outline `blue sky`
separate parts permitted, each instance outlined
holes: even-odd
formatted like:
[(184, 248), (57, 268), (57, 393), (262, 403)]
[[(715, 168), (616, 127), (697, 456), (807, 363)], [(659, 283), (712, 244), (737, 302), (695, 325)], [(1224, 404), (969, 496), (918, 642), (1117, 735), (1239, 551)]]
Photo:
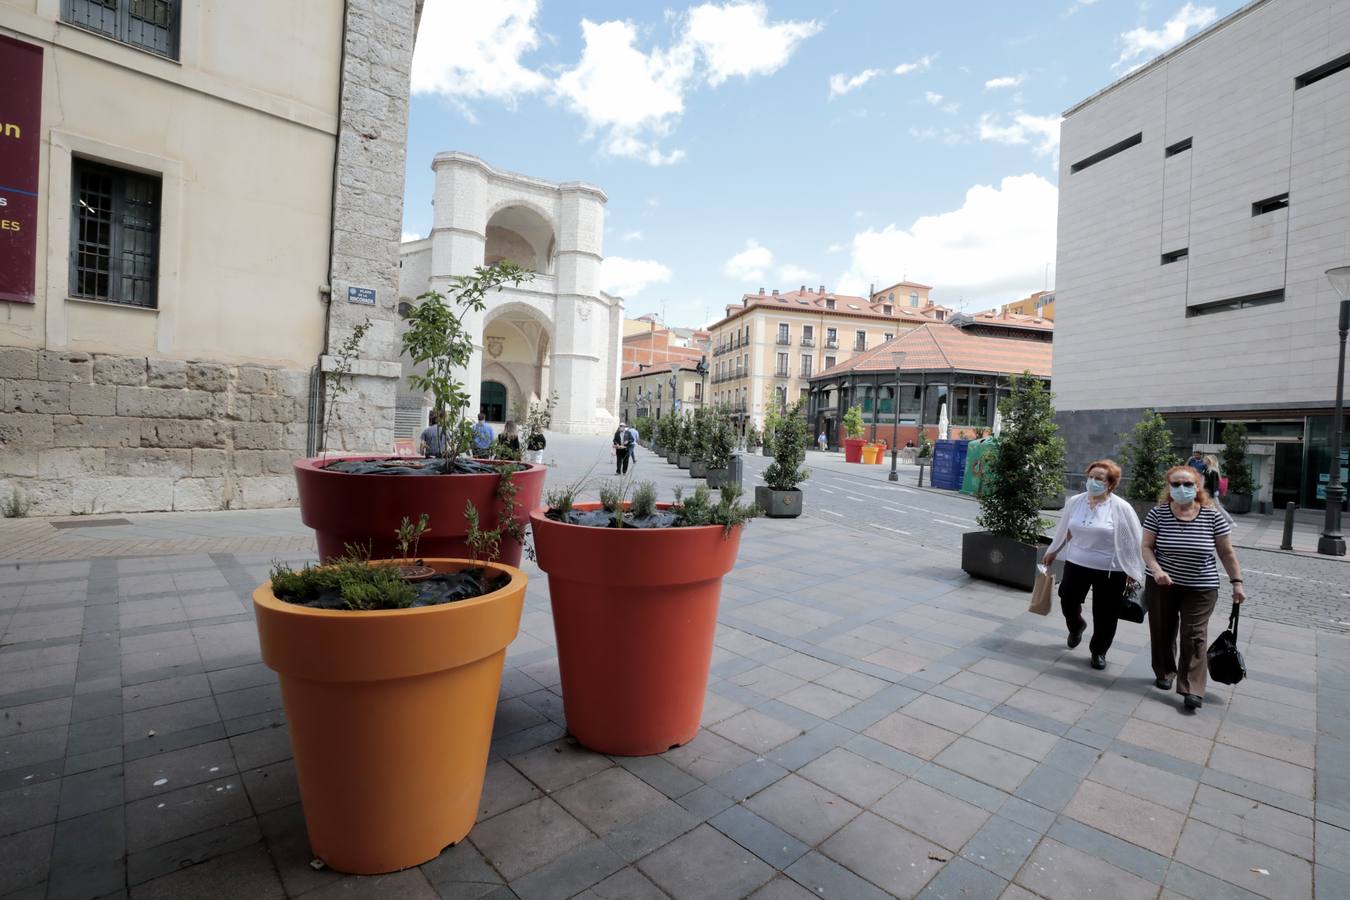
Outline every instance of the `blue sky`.
[(671, 324), (703, 324), (748, 291), (809, 285), (856, 293), (906, 278), (934, 286), (934, 301), (974, 310), (1021, 297), (1053, 280), (1059, 117), (1063, 110), (1242, 4), (1236, 0), (1193, 3), (1180, 0), (954, 0), (943, 4), (908, 0), (849, 0), (833, 5), (790, 0), (708, 2), (671, 6), (642, 2), (564, 2), (552, 0), (427, 0), (414, 63), (404, 229), (407, 235), (425, 235), (431, 226), (432, 157), (441, 150), (469, 151), (496, 166), (549, 179), (598, 183), (608, 194), (604, 270), (607, 289), (625, 297), (628, 316), (663, 310)]

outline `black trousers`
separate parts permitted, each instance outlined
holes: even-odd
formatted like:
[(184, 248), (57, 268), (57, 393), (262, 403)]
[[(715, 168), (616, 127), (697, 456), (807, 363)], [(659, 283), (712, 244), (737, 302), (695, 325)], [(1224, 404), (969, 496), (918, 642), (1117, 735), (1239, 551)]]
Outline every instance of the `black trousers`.
[(630, 452), (628, 448), (622, 446), (615, 448), (616, 460), (616, 474), (626, 474), (630, 459)]
[(1075, 630), (1086, 625), (1082, 616), (1082, 610), (1089, 588), (1092, 592), (1093, 633), (1089, 644), (1090, 653), (1106, 655), (1116, 635), (1126, 578), (1125, 573), (1088, 568), (1065, 560), (1063, 577), (1059, 589), (1062, 611), (1069, 629)]

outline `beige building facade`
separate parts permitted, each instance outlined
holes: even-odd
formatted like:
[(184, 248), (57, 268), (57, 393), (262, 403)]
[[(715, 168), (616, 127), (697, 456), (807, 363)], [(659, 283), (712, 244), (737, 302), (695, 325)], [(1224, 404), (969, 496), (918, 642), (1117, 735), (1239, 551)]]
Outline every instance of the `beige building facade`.
[[(0, 98), (0, 121), (21, 104), (36, 103), (36, 129), (28, 129), (36, 176), (31, 215), (31, 294), (0, 299), (0, 500), (21, 492), (35, 513), (57, 514), (289, 505), (295, 498), (290, 460), (318, 449), (326, 353), (367, 317), (373, 324), (359, 353), (348, 399), (330, 412), (330, 448), (391, 449), (397, 365), (397, 250), (401, 220), (409, 70), (421, 0), (353, 0), (345, 4), (133, 2), (129, 0), (0, 0), (0, 61), (9, 67), (33, 62), (32, 75)], [(12, 176), (0, 171), (0, 193)], [(367, 56), (379, 46), (378, 66)]]
[(808, 396), (810, 378), (929, 320), (908, 311), (897, 302), (831, 293), (822, 284), (816, 291), (803, 287), (798, 291), (746, 294), (738, 305), (727, 306), (727, 316), (710, 327), (712, 347), (709, 396), (712, 402), (728, 405), (741, 422), (761, 425), (772, 403), (781, 408)]
[(632, 425), (639, 416), (659, 419), (695, 409), (702, 405), (708, 377), (695, 370), (697, 363), (675, 361), (630, 369), (622, 376), (620, 384), (620, 401), (621, 419)]

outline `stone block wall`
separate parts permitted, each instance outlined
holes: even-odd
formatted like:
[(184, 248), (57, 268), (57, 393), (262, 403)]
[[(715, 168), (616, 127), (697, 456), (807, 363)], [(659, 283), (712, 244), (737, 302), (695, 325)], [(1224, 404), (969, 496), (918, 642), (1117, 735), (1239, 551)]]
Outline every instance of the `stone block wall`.
[(0, 503), (20, 489), (30, 500), (32, 515), (276, 507), (297, 502), (290, 462), (306, 453), (309, 375), (302, 370), (0, 347)]

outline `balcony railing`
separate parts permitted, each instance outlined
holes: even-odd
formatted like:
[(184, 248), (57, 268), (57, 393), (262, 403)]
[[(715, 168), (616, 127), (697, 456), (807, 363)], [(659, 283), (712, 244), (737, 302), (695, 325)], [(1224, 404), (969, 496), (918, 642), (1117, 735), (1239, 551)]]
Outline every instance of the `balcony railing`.
[(857, 351), (864, 351), (868, 348), (865, 340), (863, 341), (855, 341), (853, 350)]
[(801, 340), (801, 346), (806, 347), (815, 347), (815, 341), (813, 337), (802, 337)]
[(784, 368), (780, 368), (776, 370), (775, 377), (780, 378), (787, 378), (791, 377), (788, 369)]
[(779, 335), (776, 340), (776, 344), (780, 346), (786, 346), (790, 345), (791, 341), (789, 336), (785, 335)]
[(825, 344), (825, 348), (830, 349), (838, 349), (839, 345), (837, 340), (833, 339), (828, 339)]
[(800, 377), (804, 378), (808, 378), (812, 377), (812, 372), (811, 367), (807, 366), (802, 368), (800, 372)]

